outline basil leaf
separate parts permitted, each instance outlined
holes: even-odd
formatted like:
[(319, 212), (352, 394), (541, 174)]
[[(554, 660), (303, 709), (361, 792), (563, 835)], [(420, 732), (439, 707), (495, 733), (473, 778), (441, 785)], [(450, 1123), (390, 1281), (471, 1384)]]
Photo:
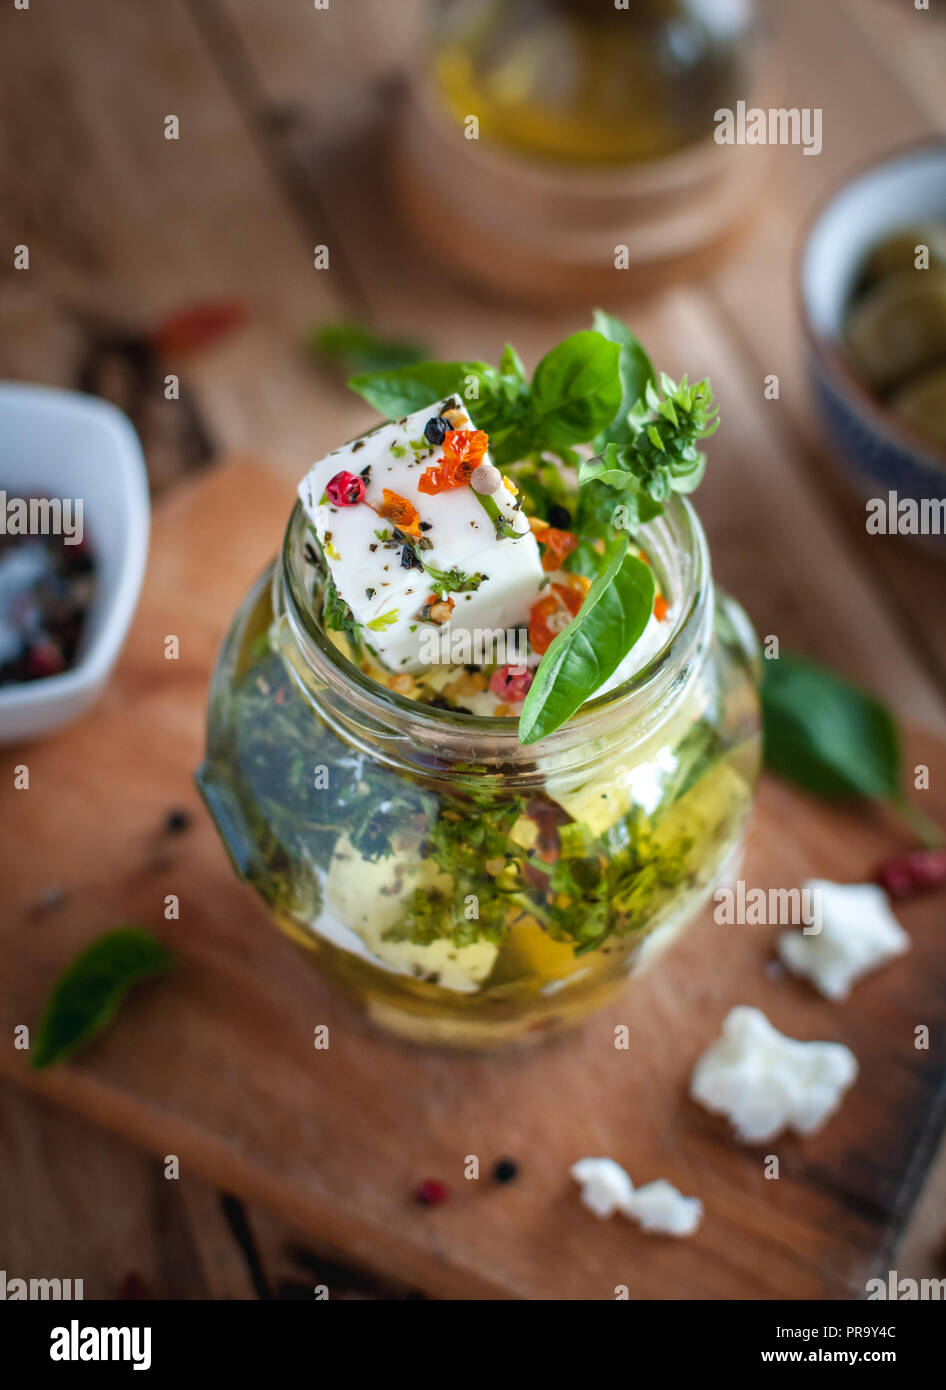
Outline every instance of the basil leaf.
[(322, 323), (312, 330), (308, 340), (309, 351), (316, 359), (339, 368), (347, 374), (375, 372), (415, 364), (429, 356), (427, 350), (419, 344), (401, 339), (383, 337), (364, 325), (354, 322)]
[(356, 375), (348, 381), (348, 386), (388, 419), (398, 419), (455, 393), (462, 395), (467, 377), (489, 370), (482, 364), (424, 362), (413, 365), (379, 372)]
[(539, 437), (532, 447), (554, 449), (588, 441), (613, 420), (621, 402), (622, 390), (619, 370), (620, 348), (597, 332), (584, 330), (572, 335), (543, 357), (536, 368), (532, 381), (532, 400)]
[(618, 344), (620, 349), (619, 370), (622, 392), (619, 408), (615, 416), (594, 441), (595, 452), (600, 452), (608, 442), (629, 443), (634, 435), (627, 418), (633, 408), (645, 395), (647, 385), (655, 380), (654, 369), (647, 354), (640, 343), (621, 320), (596, 308), (593, 314), (593, 328), (608, 340)]
[(638, 483), (636, 476), (627, 466), (623, 466), (621, 461), (629, 451), (620, 449), (616, 442), (612, 441), (606, 444), (602, 452), (590, 459), (582, 459), (579, 465), (578, 478), (580, 487), (590, 482), (597, 481), (619, 490)]
[(536, 742), (564, 724), (615, 670), (644, 631), (654, 606), (654, 577), (649, 565), (627, 553), (628, 537), (623, 533), (607, 548), (598, 573), (577, 615), (553, 640), (541, 661), (519, 717), (519, 741), (524, 745)]
[(168, 968), (174, 957), (155, 937), (140, 928), (129, 926), (106, 933), (81, 952), (57, 979), (38, 1026), (36, 1046), (31, 1057), (32, 1068), (43, 1068), (68, 1056), (104, 1029), (112, 1019), (132, 984)]
[(502, 375), (515, 377), (522, 382), (526, 381), (525, 369), (519, 354), (511, 344), (507, 343), (499, 362), (499, 370)]
[(787, 653), (765, 662), (762, 686), (763, 725), (766, 763), (772, 770), (817, 795), (826, 798), (866, 797), (884, 800), (898, 799), (900, 779), (900, 739), (892, 714), (879, 701), (837, 675), (801, 657)]

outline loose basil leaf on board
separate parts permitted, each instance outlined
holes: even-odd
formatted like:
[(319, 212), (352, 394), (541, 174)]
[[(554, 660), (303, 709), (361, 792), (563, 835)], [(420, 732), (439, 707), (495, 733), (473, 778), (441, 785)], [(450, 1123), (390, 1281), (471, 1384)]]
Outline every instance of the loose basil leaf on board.
[(941, 830), (905, 798), (901, 786), (901, 755), (899, 731), (891, 712), (877, 699), (832, 672), (800, 656), (787, 653), (765, 662), (761, 692), (766, 765), (773, 771), (818, 796), (829, 799), (867, 798), (886, 802), (896, 810), (925, 844), (935, 847), (944, 841)]
[(835, 674), (799, 656), (787, 653), (764, 663), (762, 702), (766, 760), (769, 767), (819, 796), (829, 798), (860, 797), (889, 800), (898, 794), (900, 778), (900, 743), (897, 727), (889, 711), (877, 700)]
[(148, 932), (129, 925), (104, 934), (81, 952), (57, 979), (38, 1026), (31, 1061), (32, 1068), (43, 1068), (66, 1058), (100, 1032), (110, 1023), (127, 992), (137, 982), (168, 969), (175, 959), (164, 945)]
[(308, 343), (311, 354), (319, 361), (339, 369), (347, 374), (375, 372), (416, 364), (428, 357), (428, 350), (421, 345), (404, 339), (384, 337), (365, 325), (352, 321), (319, 324), (310, 333)]
[(553, 640), (541, 660), (519, 717), (519, 741), (524, 745), (534, 743), (563, 725), (616, 669), (644, 631), (653, 608), (655, 587), (652, 570), (643, 561), (627, 553), (628, 537), (623, 533), (607, 548), (598, 573), (577, 615)]
[(621, 402), (622, 391), (619, 370), (620, 347), (592, 330), (583, 330), (570, 336), (542, 358), (533, 375), (531, 393), (541, 447), (554, 449), (588, 441), (613, 420)]
[(618, 410), (612, 421), (599, 433), (594, 442), (595, 452), (599, 452), (610, 442), (625, 444), (630, 442), (633, 433), (627, 417), (637, 402), (644, 397), (647, 385), (655, 381), (655, 372), (648, 356), (640, 343), (621, 320), (596, 308), (593, 314), (593, 328), (607, 339), (618, 344), (620, 349), (619, 366), (622, 394)]

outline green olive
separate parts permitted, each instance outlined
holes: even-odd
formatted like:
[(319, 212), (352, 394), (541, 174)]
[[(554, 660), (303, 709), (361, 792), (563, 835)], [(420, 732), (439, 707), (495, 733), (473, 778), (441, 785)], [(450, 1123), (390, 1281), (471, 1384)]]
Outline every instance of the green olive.
[(946, 447), (946, 363), (942, 363), (902, 388), (892, 399), (891, 406), (895, 414), (919, 433)]
[(865, 261), (862, 272), (862, 284), (866, 287), (892, 274), (902, 271), (911, 271), (917, 269), (916, 258), (918, 247), (925, 246), (929, 252), (929, 269), (946, 269), (946, 222), (929, 222), (905, 226), (876, 244)]
[(904, 385), (908, 378), (946, 358), (946, 270), (904, 271), (888, 277), (879, 283), (854, 305), (849, 314), (845, 328), (845, 339), (855, 365), (867, 384), (877, 390), (884, 391)]

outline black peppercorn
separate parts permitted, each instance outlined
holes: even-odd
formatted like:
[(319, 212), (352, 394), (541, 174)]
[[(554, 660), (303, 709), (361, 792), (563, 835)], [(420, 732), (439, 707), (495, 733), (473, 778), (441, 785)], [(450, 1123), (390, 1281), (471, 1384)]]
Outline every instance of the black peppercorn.
[(166, 816), (165, 826), (166, 832), (172, 834), (182, 833), (190, 828), (191, 820), (189, 814), (182, 810), (173, 810)]
[(449, 428), (448, 424), (441, 416), (433, 416), (427, 422), (424, 429), (424, 436), (431, 445), (438, 446), (442, 445), (444, 441)]
[(561, 505), (555, 504), (550, 507), (548, 517), (549, 525), (554, 528), (559, 529), (568, 529), (571, 524), (571, 516), (568, 510)]
[(505, 1158), (498, 1161), (494, 1167), (492, 1175), (495, 1181), (501, 1184), (506, 1184), (515, 1180), (519, 1173), (519, 1166), (515, 1161), (508, 1158)]

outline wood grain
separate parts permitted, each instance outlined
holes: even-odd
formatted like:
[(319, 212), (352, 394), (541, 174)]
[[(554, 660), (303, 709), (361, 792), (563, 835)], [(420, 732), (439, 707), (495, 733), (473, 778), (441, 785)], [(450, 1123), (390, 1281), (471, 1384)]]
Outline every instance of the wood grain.
[[(706, 286), (727, 335), (733, 336), (743, 375), (766, 414), (768, 432), (794, 464), (842, 548), (872, 586), (887, 614), (887, 632), (893, 627), (916, 652), (942, 694), (946, 689), (946, 566), (904, 538), (867, 536), (863, 502), (854, 498), (822, 432), (819, 416), (808, 388), (797, 286), (798, 263), (805, 231), (817, 208), (853, 174), (888, 153), (934, 135), (930, 120), (898, 73), (904, 34), (920, 46), (923, 32), (931, 54), (942, 51), (942, 26), (911, 8), (904, 14), (886, 0), (849, 4), (830, 0), (795, 0), (789, 13), (780, 10), (778, 52), (783, 99), (791, 104), (820, 108), (823, 113), (823, 152), (806, 158), (797, 147), (772, 148), (771, 195), (761, 207), (752, 236), (746, 238), (738, 256), (718, 268)], [(779, 377), (780, 400), (763, 401), (764, 377), (772, 372)], [(886, 660), (887, 633), (875, 648), (878, 666)], [(873, 25), (886, 42), (869, 42)], [(826, 575), (833, 584), (833, 566)]]
[[(855, 1294), (895, 1234), (933, 1138), (933, 1111), (942, 1080), (946, 974), (936, 900), (902, 909), (915, 946), (910, 956), (866, 982), (843, 1009), (766, 973), (771, 931), (702, 924), (606, 1013), (568, 1040), (527, 1054), (493, 1058), (450, 1057), (391, 1043), (371, 1029), (302, 964), (295, 948), (273, 931), (252, 894), (236, 880), (190, 783), (201, 753), (205, 684), (222, 627), (279, 533), (291, 493), (284, 479), (245, 463), (222, 469), (178, 491), (159, 512), (145, 593), (119, 672), (96, 716), (48, 744), (5, 754), (5, 763), (29, 762), (32, 789), (17, 793), (3, 777), (5, 882), (11, 886), (2, 942), (5, 976), (0, 1007), (0, 1037), (35, 1019), (55, 971), (93, 934), (126, 919), (155, 928), (181, 958), (173, 977), (141, 987), (114, 1029), (73, 1064), (37, 1075), (9, 1045), (0, 1051), (0, 1071), (160, 1155), (179, 1153), (184, 1174), (210, 1178), (374, 1267), (432, 1292), (462, 1297), (611, 1298), (616, 1284), (627, 1284), (633, 1297), (841, 1297)], [(759, 1152), (735, 1147), (723, 1126), (685, 1099), (688, 1070), (734, 1002), (756, 1003), (790, 1034), (844, 1040), (861, 1058), (862, 1076), (835, 1120), (808, 1141), (779, 1140), (781, 1179), (765, 1181)], [(792, 886), (809, 873), (856, 880), (901, 840), (882, 819), (829, 810), (772, 781), (763, 788), (745, 873), (751, 886)], [(624, 1222), (597, 1224), (578, 1204), (567, 1166), (582, 1154), (597, 1152), (618, 1157), (639, 1183), (662, 1176), (703, 1197), (708, 1216), (697, 1238), (684, 1244), (647, 1237)], [(485, 1173), (505, 1153), (520, 1159), (523, 1177), (505, 1189), (461, 1177), (468, 1154), (478, 1154)], [(448, 1206), (424, 1212), (408, 1199), (416, 1180), (439, 1175), (454, 1191)], [(198, 823), (186, 836), (162, 836), (163, 817), (171, 804), (192, 810)], [(43, 914), (37, 900), (53, 875), (68, 895), (59, 911)], [(943, 746), (924, 738), (914, 748), (935, 770), (944, 767)], [(172, 630), (182, 639), (179, 664), (162, 660), (163, 635)], [(912, 1030), (921, 1021), (932, 1028), (932, 1051), (915, 1051)], [(331, 1029), (331, 1049), (314, 1051), (311, 1030), (322, 1023)], [(181, 921), (163, 921), (164, 895), (180, 895)], [(615, 1050), (612, 1031), (620, 1023), (630, 1029), (631, 1051)], [(928, 809), (946, 818), (943, 793), (934, 791)]]
[[(31, 264), (28, 272), (5, 271), (0, 287), (22, 296), (24, 276), (43, 303), (71, 307), (133, 324), (149, 324), (192, 302), (220, 298), (244, 302), (251, 317), (247, 328), (214, 350), (169, 366), (198, 391), (208, 427), (223, 447), (258, 448), (283, 456), (296, 475), (344, 436), (347, 405), (342, 393), (328, 388), (305, 357), (305, 334), (316, 320), (343, 312), (332, 274), (313, 267), (313, 248), (325, 242), (325, 233), (300, 226), (250, 129), (244, 123), (184, 0), (167, 0), (159, 6), (98, 0), (95, 22), (70, 0), (52, 0), (19, 13), (6, 5), (0, 15), (0, 187), (0, 243), (31, 245)], [(165, 115), (179, 116), (180, 140), (164, 139)], [(17, 377), (31, 366), (7, 353), (4, 369)], [(44, 92), (41, 115), (34, 102), (37, 91)]]

